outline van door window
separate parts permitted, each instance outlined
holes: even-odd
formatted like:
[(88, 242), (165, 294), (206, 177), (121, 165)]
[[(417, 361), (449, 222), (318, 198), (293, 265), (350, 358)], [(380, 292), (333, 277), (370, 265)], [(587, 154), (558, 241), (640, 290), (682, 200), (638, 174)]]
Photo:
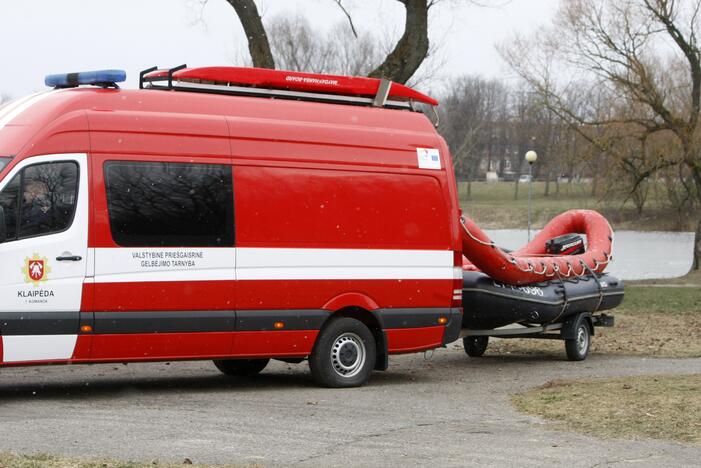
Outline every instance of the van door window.
[(0, 204), (3, 208), (6, 228), (6, 241), (44, 235), (64, 231), (70, 227), (75, 211), (78, 186), (78, 165), (73, 162), (58, 162), (32, 165), (27, 167), (14, 177), (0, 194)]
[(232, 169), (229, 165), (176, 163), (108, 161), (104, 166), (110, 226), (113, 239), (118, 245), (145, 247), (203, 247), (234, 246), (233, 192)]
[(40, 164), (27, 167), (23, 170), (22, 185), (22, 195), (20, 213), (19, 237), (23, 238), (49, 234), (64, 231), (70, 226), (75, 210), (78, 185), (78, 165), (71, 162), (56, 163)]

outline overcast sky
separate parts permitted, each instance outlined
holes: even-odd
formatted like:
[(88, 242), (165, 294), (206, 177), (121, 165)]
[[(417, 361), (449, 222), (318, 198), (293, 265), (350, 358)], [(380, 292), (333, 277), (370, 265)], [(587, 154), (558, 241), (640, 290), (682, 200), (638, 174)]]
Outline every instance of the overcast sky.
[[(127, 71), (129, 86), (136, 86), (139, 70), (155, 65), (166, 67), (186, 63), (191, 66), (232, 65), (246, 45), (241, 26), (232, 8), (223, 0), (211, 0), (203, 10), (195, 0), (0, 0), (0, 92), (17, 97), (43, 88), (43, 78), (45, 74), (118, 67)], [(436, 87), (445, 79), (462, 74), (481, 74), (489, 76), (502, 76), (510, 74), (493, 46), (507, 39), (515, 32), (527, 32), (549, 22), (559, 2), (555, 0), (480, 0), (482, 4), (503, 4), (488, 8), (477, 7), (464, 0), (447, 0), (432, 9), (430, 31), (431, 40), (440, 46), (444, 61)], [(402, 32), (404, 17), (402, 5), (395, 0), (343, 0), (353, 15), (357, 29), (398, 35)], [(332, 0), (256, 0), (265, 21), (277, 15), (303, 14), (312, 26), (322, 30), (345, 19)]]

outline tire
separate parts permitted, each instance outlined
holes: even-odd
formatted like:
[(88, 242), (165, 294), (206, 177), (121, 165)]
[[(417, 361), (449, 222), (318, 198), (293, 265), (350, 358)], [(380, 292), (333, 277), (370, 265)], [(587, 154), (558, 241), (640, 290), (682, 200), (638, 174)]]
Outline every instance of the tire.
[(488, 346), (489, 336), (468, 336), (463, 338), (463, 343), (464, 349), (467, 355), (471, 357), (480, 357), (484, 354)]
[(323, 386), (333, 388), (341, 388), (358, 387), (367, 382), (375, 366), (376, 358), (376, 343), (373, 335), (366, 325), (356, 319), (345, 317), (340, 317), (331, 320), (321, 331), (309, 359), (309, 365), (311, 373), (316, 382)]
[(565, 340), (565, 348), (568, 360), (573, 361), (581, 361), (586, 359), (590, 348), (591, 340), (591, 331), (589, 325), (586, 320), (582, 320), (577, 326), (575, 330), (575, 338)]
[(234, 359), (232, 360), (214, 360), (213, 362), (216, 367), (223, 373), (230, 376), (249, 377), (259, 374), (267, 365), (269, 363), (269, 359)]

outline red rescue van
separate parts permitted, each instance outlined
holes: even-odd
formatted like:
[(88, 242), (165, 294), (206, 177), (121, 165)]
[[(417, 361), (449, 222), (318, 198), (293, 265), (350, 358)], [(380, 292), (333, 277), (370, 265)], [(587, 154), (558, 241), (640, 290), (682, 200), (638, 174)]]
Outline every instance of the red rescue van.
[(11, 102), (0, 109), (0, 366), (209, 359), (225, 374), (250, 375), (261, 371), (271, 358), (292, 362), (308, 359), (312, 374), (321, 385), (341, 387), (362, 385), (374, 369), (386, 370), (388, 355), (434, 349), (458, 338), (461, 324), (461, 255), (457, 191), (448, 148), (429, 120), (413, 105), (437, 102), (409, 88), (381, 80), (253, 69), (179, 68), (141, 72), (140, 89), (122, 90), (115, 84), (125, 78), (123, 72), (109, 71), (47, 76), (52, 89)]

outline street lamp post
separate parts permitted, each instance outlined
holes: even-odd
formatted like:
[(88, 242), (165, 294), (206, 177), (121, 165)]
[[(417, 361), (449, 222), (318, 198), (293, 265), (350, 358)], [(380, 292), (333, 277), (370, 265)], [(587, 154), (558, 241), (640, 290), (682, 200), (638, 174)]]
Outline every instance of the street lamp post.
[(529, 180), (528, 203), (528, 242), (530, 242), (531, 238), (532, 207), (532, 194), (533, 172), (533, 164), (537, 159), (537, 154), (534, 150), (530, 150), (525, 154), (525, 158), (529, 165)]

